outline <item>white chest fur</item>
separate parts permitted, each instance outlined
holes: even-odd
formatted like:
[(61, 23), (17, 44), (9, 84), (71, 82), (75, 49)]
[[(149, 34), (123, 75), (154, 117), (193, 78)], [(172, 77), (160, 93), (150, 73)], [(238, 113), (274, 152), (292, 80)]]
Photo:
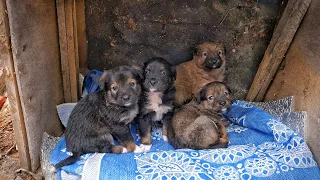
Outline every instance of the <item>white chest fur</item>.
[(136, 117), (139, 112), (139, 107), (138, 105), (134, 105), (136, 106), (132, 109), (125, 115), (121, 117), (120, 118), (120, 122), (127, 121), (125, 122), (129, 123)]
[(149, 111), (153, 111), (157, 114), (154, 117), (153, 121), (158, 121), (162, 120), (164, 114), (165, 114), (171, 110), (172, 108), (168, 106), (162, 105), (162, 95), (164, 95), (160, 92), (148, 92), (147, 97), (148, 95), (148, 104), (147, 108)]

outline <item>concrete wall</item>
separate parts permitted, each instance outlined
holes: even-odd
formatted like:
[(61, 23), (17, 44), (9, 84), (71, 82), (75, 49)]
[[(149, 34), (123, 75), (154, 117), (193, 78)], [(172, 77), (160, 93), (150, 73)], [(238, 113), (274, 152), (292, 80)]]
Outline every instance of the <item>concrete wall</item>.
[(306, 15), (293, 41), (282, 65), (278, 71), (273, 82), (270, 87), (264, 101), (274, 100), (292, 95), (295, 97), (295, 111), (307, 111), (308, 115), (308, 119), (305, 123), (306, 140), (318, 163), (320, 166), (320, 94), (319, 96), (320, 90), (320, 1), (314, 0), (310, 6)]

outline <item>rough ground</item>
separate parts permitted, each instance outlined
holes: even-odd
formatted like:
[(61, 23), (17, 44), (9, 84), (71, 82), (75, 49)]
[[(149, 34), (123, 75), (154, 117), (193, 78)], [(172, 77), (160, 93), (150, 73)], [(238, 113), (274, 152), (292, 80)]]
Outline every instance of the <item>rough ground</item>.
[(174, 0), (170, 1), (148, 0), (120, 0), (116, 3), (112, 0), (101, 1), (101, 0), (86, 1), (86, 23), (88, 43), (88, 65), (89, 69), (108, 69), (120, 65), (142, 65), (142, 63), (150, 58), (157, 56), (164, 57), (173, 64), (176, 65), (191, 59), (193, 50), (196, 45), (205, 41), (214, 41), (223, 43), (226, 47), (228, 60), (227, 83), (231, 88), (236, 99), (243, 99), (248, 90), (271, 37), (274, 27), (278, 19), (282, 0), (261, 0), (257, 1), (251, 0)]
[[(14, 132), (13, 131), (13, 127), (11, 114), (9, 105), (8, 101), (6, 101), (3, 106), (0, 110), (0, 179), (3, 180), (21, 179), (26, 180), (30, 180), (34, 179), (32, 176), (24, 172), (18, 172), (16, 173), (15, 171), (20, 168), (19, 159), (19, 154), (16, 148)], [(0, 85), (0, 92), (1, 92), (0, 96), (5, 94), (5, 89), (3, 77), (3, 70), (0, 66), (0, 80), (1, 78)]]

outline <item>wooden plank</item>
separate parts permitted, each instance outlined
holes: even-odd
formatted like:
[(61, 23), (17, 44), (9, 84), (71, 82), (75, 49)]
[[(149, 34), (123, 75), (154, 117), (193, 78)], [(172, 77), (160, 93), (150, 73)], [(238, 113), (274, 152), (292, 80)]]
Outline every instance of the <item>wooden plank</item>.
[(77, 33), (78, 45), (79, 63), (79, 67), (82, 68), (87, 68), (87, 43), (86, 32), (85, 13), (85, 5), (84, 0), (76, 0), (76, 11)]
[(22, 1), (6, 1), (8, 13), (10, 29), (10, 36), (12, 48), (12, 55), (14, 63), (14, 69), (16, 73), (17, 84), (24, 120), (27, 136), (27, 140), (31, 163), (31, 170), (36, 171), (40, 164), (40, 153), (42, 142), (42, 134), (45, 131), (52, 135), (57, 136), (61, 135), (63, 129), (58, 117), (56, 109), (56, 105), (63, 102), (62, 80), (59, 47), (59, 43), (57, 21), (56, 3), (54, 1), (40, 0), (36, 1), (30, 0)]
[(287, 51), (301, 22), (312, 0), (289, 0), (285, 10), (277, 26), (274, 31), (273, 36), (269, 45), (265, 53), (262, 61), (257, 72), (246, 98), (247, 101), (261, 101), (264, 97), (267, 90), (275, 74)]
[(0, 40), (0, 60), (4, 62), (4, 67), (5, 67), (4, 71), (6, 78), (6, 83), (8, 98), (13, 119), (13, 127), (15, 134), (16, 143), (18, 148), (19, 154), (19, 158), (21, 167), (28, 170), (31, 170), (31, 163), (28, 145), (28, 142), (23, 112), (22, 110), (20, 97), (17, 84), (16, 73), (14, 67), (14, 63), (12, 53), (10, 38), (10, 31), (8, 18), (7, 13), (7, 9), (5, 0), (1, 0), (0, 5)]
[(57, 11), (59, 27), (59, 37), (61, 60), (61, 65), (63, 68), (63, 81), (65, 102), (77, 102), (79, 97), (78, 86), (78, 80), (79, 64), (77, 35), (76, 16), (76, 11), (75, 0), (57, 0)]
[(56, 0), (57, 15), (58, 19), (59, 37), (60, 52), (61, 64), (62, 77), (63, 83), (64, 101), (67, 102), (72, 102), (70, 87), (69, 68), (68, 58), (67, 47), (67, 39), (66, 28), (65, 9), (65, 1), (63, 0)]

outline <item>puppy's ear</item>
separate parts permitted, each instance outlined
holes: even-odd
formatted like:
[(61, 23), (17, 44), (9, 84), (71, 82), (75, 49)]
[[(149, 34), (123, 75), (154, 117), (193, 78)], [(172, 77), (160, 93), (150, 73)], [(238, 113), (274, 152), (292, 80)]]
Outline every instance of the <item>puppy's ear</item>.
[(199, 46), (196, 46), (193, 52), (193, 56), (198, 56), (199, 54), (200, 49)]
[(141, 81), (142, 79), (143, 81), (143, 69), (142, 71), (141, 67), (137, 66), (132, 66), (132, 67), (134, 70), (138, 75)]
[(176, 67), (175, 66), (171, 66), (171, 72), (173, 76), (174, 80), (176, 80)]
[(101, 89), (105, 89), (106, 88), (106, 84), (108, 83), (110, 76), (109, 78), (110, 72), (105, 70), (102, 75), (99, 79), (99, 85)]
[(229, 86), (226, 86), (229, 93), (230, 95), (232, 92)]
[(226, 52), (226, 47), (227, 46), (223, 45), (221, 50), (219, 47), (219, 57), (221, 58), (225, 58)]
[(199, 92), (197, 93), (195, 97), (198, 104), (202, 103), (200, 102), (203, 101), (205, 98), (206, 93), (204, 88), (201, 88)]

